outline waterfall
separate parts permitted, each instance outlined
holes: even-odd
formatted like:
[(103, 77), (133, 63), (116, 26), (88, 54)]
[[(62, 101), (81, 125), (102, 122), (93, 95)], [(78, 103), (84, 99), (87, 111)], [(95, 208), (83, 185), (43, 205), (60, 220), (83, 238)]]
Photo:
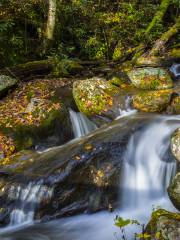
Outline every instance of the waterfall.
[(137, 112), (137, 110), (133, 109), (131, 105), (133, 104), (131, 104), (132, 102), (132, 98), (131, 96), (127, 96), (125, 99), (125, 104), (124, 109), (121, 109), (120, 107), (119, 112), (119, 116), (116, 118), (118, 119), (122, 117), (127, 116), (133, 114)]
[(143, 131), (137, 132), (131, 136), (127, 148), (124, 158), (125, 166), (121, 181), (122, 181), (122, 189), (121, 193), (122, 199), (122, 209), (126, 209), (143, 208), (143, 205), (147, 210), (147, 206), (152, 207), (153, 203), (155, 204), (161, 199), (165, 199), (166, 195), (166, 190), (169, 184), (171, 177), (174, 176), (176, 169), (176, 161), (169, 159), (163, 157), (167, 155), (169, 146), (169, 140), (171, 132), (177, 128), (179, 124), (174, 124), (170, 127), (165, 119), (164, 119), (151, 124)]
[(46, 200), (51, 198), (53, 191), (53, 190), (44, 185), (40, 182), (30, 182), (28, 185), (20, 186), (21, 185), (15, 186), (12, 185), (10, 189), (9, 188), (8, 198), (15, 201), (15, 203), (10, 215), (10, 226), (26, 224), (27, 223), (32, 223), (34, 219), (35, 211), (36, 211), (39, 204), (40, 204), (42, 200), (46, 199)]
[[(29, 240), (39, 240), (50, 239), (57, 240), (61, 239), (72, 240), (106, 240), (123, 239), (121, 233), (118, 228), (114, 226), (114, 220), (116, 215), (120, 215), (124, 218), (136, 219), (142, 223), (146, 224), (154, 207), (159, 206), (168, 210), (174, 210), (174, 209), (166, 193), (166, 189), (172, 176), (175, 174), (176, 167), (175, 160), (168, 153), (170, 142), (170, 136), (179, 125), (180, 121), (179, 116), (160, 116), (152, 120), (150, 124), (144, 126), (140, 129), (133, 133), (129, 140), (126, 150), (123, 157), (124, 162), (124, 166), (122, 170), (122, 176), (120, 180), (119, 195), (119, 207), (115, 212), (111, 213), (104, 211), (92, 215), (84, 214), (78, 216), (70, 217), (38, 225), (28, 231), (25, 229), (20, 233), (3, 233), (5, 238), (2, 238), (1, 232), (1, 239), (9, 239), (7, 236), (12, 240), (24, 239)], [(21, 188), (17, 193), (17, 198), (23, 200), (23, 204), (18, 209), (24, 212), (22, 217), (18, 221), (19, 215), (16, 207), (11, 215), (11, 222), (21, 222), (28, 219), (32, 220), (37, 204), (41, 201), (44, 191), (41, 192), (42, 185), (29, 184), (26, 188)], [(138, 229), (134, 225), (127, 228), (126, 239), (133, 240), (135, 232), (142, 231), (142, 228)], [(28, 208), (27, 219), (23, 217)], [(34, 202), (27, 208), (28, 202)], [(118, 129), (121, 130), (122, 126)]]
[(82, 137), (82, 136), (86, 135), (91, 132), (97, 128), (95, 124), (88, 119), (85, 115), (79, 112), (76, 112), (70, 109), (69, 112), (72, 125), (74, 136), (76, 138)]
[(180, 64), (178, 64), (174, 63), (171, 67), (170, 70), (174, 75), (175, 77), (179, 78), (180, 76)]

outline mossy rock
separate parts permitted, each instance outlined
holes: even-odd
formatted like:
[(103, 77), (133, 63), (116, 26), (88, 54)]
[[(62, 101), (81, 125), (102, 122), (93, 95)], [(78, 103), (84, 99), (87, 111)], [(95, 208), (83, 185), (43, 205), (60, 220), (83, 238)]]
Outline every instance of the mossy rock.
[(180, 214), (178, 213), (174, 213), (167, 211), (163, 209), (159, 209), (155, 211), (152, 214), (150, 222), (147, 224), (146, 231), (145, 231), (147, 236), (150, 236), (145, 239), (149, 240), (175, 240), (179, 239), (180, 233)]
[(159, 90), (171, 88), (173, 87), (173, 83), (171, 78), (167, 71), (161, 68), (145, 67), (147, 68), (137, 68), (132, 70), (128, 72), (127, 73), (132, 83), (135, 86), (140, 89), (151, 90)]
[(175, 177), (173, 179), (171, 183), (168, 188), (168, 193), (171, 200), (175, 207), (179, 210), (180, 210), (180, 172), (178, 173), (177, 173)]
[(178, 128), (172, 136), (171, 141), (171, 151), (175, 158), (179, 161), (180, 161), (180, 128)]
[(177, 96), (173, 98), (170, 104), (167, 109), (167, 113), (172, 114), (180, 114), (180, 96)]
[(8, 91), (10, 89), (16, 85), (18, 81), (18, 80), (9, 76), (4, 75), (0, 75), (0, 98), (2, 98)]
[[(20, 151), (23, 149), (33, 148), (39, 146), (49, 147), (61, 144), (71, 139), (72, 135), (71, 129), (68, 124), (70, 124), (69, 113), (60, 97), (56, 94), (58, 89), (63, 85), (61, 80), (43, 79), (32, 81), (32, 82), (20, 84), (18, 88), (1, 101), (0, 106), (0, 150), (2, 150), (7, 157), (16, 151)], [(7, 147), (11, 144), (11, 148)]]
[(112, 85), (108, 82), (102, 79), (96, 78), (91, 78), (93, 79), (81, 80), (74, 82), (73, 87), (73, 96), (79, 110), (80, 111), (89, 116), (91, 116), (97, 114), (101, 114), (104, 112), (106, 112), (112, 108), (113, 104), (113, 96), (118, 93), (118, 88)]
[(161, 112), (165, 110), (166, 110), (167, 107), (169, 102), (170, 102), (172, 91), (168, 90), (161, 90), (159, 91), (145, 91), (138, 94), (133, 97), (133, 105), (135, 109), (146, 112)]

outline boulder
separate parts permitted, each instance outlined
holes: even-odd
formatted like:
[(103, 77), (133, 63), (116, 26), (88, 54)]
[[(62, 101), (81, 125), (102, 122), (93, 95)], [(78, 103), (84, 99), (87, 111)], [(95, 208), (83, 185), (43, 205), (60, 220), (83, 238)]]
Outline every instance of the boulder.
[(135, 109), (146, 112), (163, 112), (167, 107), (171, 99), (171, 94), (172, 94), (171, 90), (161, 90), (157, 91), (145, 91), (138, 94), (134, 95), (133, 100), (133, 105)]
[(151, 90), (160, 90), (167, 89), (173, 87), (173, 83), (171, 78), (167, 71), (161, 68), (145, 67), (147, 68), (136, 68), (128, 72), (127, 73), (133, 85), (140, 89)]
[(62, 80), (48, 79), (41, 79), (29, 82), (20, 84), (17, 89), (10, 94), (0, 102), (0, 150), (4, 151), (5, 158), (16, 151), (20, 151), (24, 149), (34, 148), (39, 149), (45, 148), (61, 144), (69, 140), (73, 137), (72, 135), (68, 109), (67, 110), (64, 103), (59, 89), (66, 84)]
[(2, 98), (8, 91), (10, 89), (16, 85), (18, 81), (18, 80), (9, 76), (4, 75), (0, 75), (0, 98)]
[(167, 109), (167, 113), (170, 114), (180, 114), (180, 96), (179, 95), (174, 97), (173, 98), (169, 105)]
[(178, 128), (172, 136), (171, 141), (171, 149), (172, 153), (177, 160), (180, 161), (180, 128), (179, 129)]
[(171, 200), (175, 207), (179, 210), (180, 210), (180, 172), (178, 173), (177, 173), (175, 177), (173, 179), (171, 183), (168, 188), (168, 193)]
[(118, 93), (118, 88), (112, 85), (108, 82), (103, 79), (99, 78), (91, 78), (93, 79), (81, 80), (74, 82), (73, 87), (73, 93), (74, 99), (80, 112), (82, 112), (87, 115), (90, 116), (97, 114), (101, 114), (106, 112), (111, 109), (112, 109), (114, 101), (114, 95)]
[[(92, 134), (68, 143), (62, 146), (54, 148), (37, 156), (32, 155), (24, 161), (17, 157), (11, 166), (9, 162), (3, 164), (0, 169), (0, 200), (1, 208), (6, 209), (8, 220), (8, 214), (17, 202), (9, 199), (9, 192), (11, 192), (12, 186), (18, 186), (23, 187), (30, 182), (39, 182), (40, 178), (44, 188), (48, 187), (53, 193), (52, 198), (47, 201), (42, 198), (41, 203), (36, 213), (36, 219), (40, 218), (45, 220), (60, 217), (73, 215), (86, 212), (91, 213), (104, 209), (114, 210), (119, 204), (119, 182), (121, 171), (123, 168), (123, 157), (126, 147), (128, 141), (133, 132), (141, 128), (143, 124), (147, 124), (149, 117), (136, 117), (125, 119), (120, 119), (110, 124), (109, 127), (103, 127), (97, 130)], [(1, 220), (1, 212), (0, 217)]]
[(148, 239), (155, 240), (159, 239), (164, 240), (178, 240), (180, 235), (180, 215), (179, 213), (175, 213), (169, 212), (163, 209), (158, 209), (152, 213), (151, 219), (146, 228), (145, 232), (147, 237), (145, 238)]

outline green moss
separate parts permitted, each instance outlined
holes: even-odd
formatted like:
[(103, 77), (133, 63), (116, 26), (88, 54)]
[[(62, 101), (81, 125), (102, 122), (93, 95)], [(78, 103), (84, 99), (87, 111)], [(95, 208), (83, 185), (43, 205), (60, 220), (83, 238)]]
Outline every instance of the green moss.
[[(158, 238), (159, 240), (172, 239), (176, 239), (174, 238), (164, 238), (164, 232), (168, 231), (169, 228), (169, 234), (172, 230), (174, 226), (176, 229), (176, 224), (180, 222), (180, 214), (176, 213), (172, 213), (167, 211), (163, 209), (158, 209), (158, 210), (153, 212), (151, 218), (151, 219), (146, 228), (146, 233), (150, 234), (151, 236), (149, 239), (149, 240), (153, 238), (158, 234)], [(167, 235), (166, 233), (166, 237), (168, 237)], [(162, 225), (161, 223), (162, 221)]]

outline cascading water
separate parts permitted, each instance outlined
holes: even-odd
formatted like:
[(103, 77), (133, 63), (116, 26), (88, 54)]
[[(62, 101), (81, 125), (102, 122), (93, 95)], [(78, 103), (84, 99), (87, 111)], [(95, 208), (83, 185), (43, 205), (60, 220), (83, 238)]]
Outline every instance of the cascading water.
[(31, 182), (27, 185), (23, 186), (17, 185), (19, 186), (12, 186), (9, 191), (8, 196), (9, 200), (15, 200), (15, 204), (13, 209), (10, 215), (10, 226), (22, 225), (23, 224), (32, 223), (34, 219), (35, 212), (42, 199), (50, 199), (52, 195), (53, 191), (53, 190), (44, 185), (40, 182)]
[(132, 101), (132, 97), (131, 96), (127, 96), (125, 99), (125, 104), (124, 109), (121, 109), (120, 107), (119, 112), (119, 117), (118, 115), (117, 119), (119, 118), (133, 114), (137, 112), (137, 110), (133, 109), (131, 106)]
[[(170, 202), (166, 193), (166, 189), (172, 176), (175, 172), (176, 166), (175, 161), (172, 157), (168, 155), (168, 151), (170, 142), (170, 136), (173, 132), (180, 124), (180, 116), (175, 116), (170, 117), (163, 116), (154, 119), (149, 125), (143, 127), (135, 132), (130, 138), (124, 156), (124, 166), (120, 181), (121, 185), (120, 190), (119, 208), (114, 213), (102, 212), (91, 215), (86, 215), (86, 214), (54, 221), (44, 224), (40, 224), (29, 230), (25, 229), (20, 232), (10, 234), (11, 240), (25, 239), (28, 240), (59, 240), (63, 239), (70, 240), (70, 239), (77, 240), (112, 240), (119, 237), (121, 239), (120, 235), (113, 236), (118, 230), (114, 225), (114, 219), (117, 214), (123, 217), (128, 218), (136, 219), (145, 224), (149, 218), (154, 206), (160, 206), (170, 210), (175, 210)], [(138, 229), (128, 229), (127, 238), (129, 240), (134, 239), (134, 233)], [(28, 231), (31, 231), (31, 236), (28, 236)], [(8, 239), (6, 235), (4, 239)]]
[(72, 125), (74, 136), (76, 138), (78, 138), (86, 135), (96, 129), (97, 129), (96, 125), (92, 122), (83, 114), (79, 112), (76, 112), (70, 109), (69, 112)]
[(166, 195), (166, 190), (169, 184), (171, 177), (174, 176), (176, 169), (176, 165), (175, 161), (163, 157), (168, 153), (170, 135), (180, 124), (174, 124), (170, 127), (168, 123), (168, 119), (157, 119), (155, 123), (150, 124), (144, 131), (140, 132), (135, 132), (130, 139), (124, 158), (125, 166), (122, 178), (122, 193), (121, 191), (122, 199), (122, 209), (143, 208), (143, 206), (152, 208), (152, 205), (155, 204), (161, 203), (161, 200), (168, 200), (168, 197)]

